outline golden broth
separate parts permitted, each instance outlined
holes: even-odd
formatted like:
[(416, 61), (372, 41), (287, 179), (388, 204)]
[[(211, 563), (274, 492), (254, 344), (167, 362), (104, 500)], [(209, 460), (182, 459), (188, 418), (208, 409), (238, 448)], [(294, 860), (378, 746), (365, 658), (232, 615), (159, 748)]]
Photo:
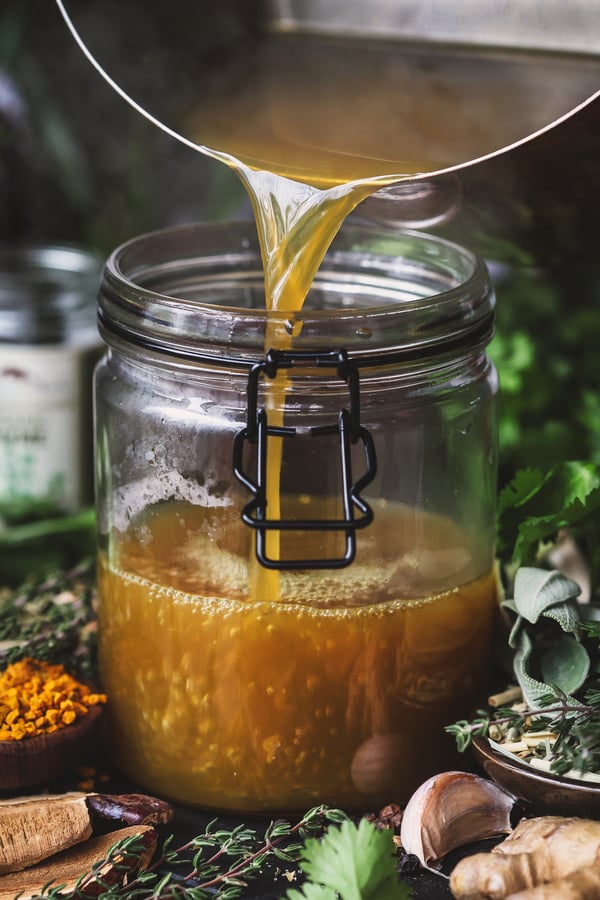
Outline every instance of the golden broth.
[[(485, 684), (490, 627), (497, 596), (493, 573), (476, 574), (470, 543), (449, 520), (405, 508), (381, 507), (355, 564), (334, 577), (325, 571), (282, 573), (282, 600), (248, 596), (248, 538), (234, 511), (174, 502), (152, 509), (115, 541), (111, 559), (100, 560), (100, 649), (103, 684), (111, 699), (112, 739), (118, 763), (134, 780), (174, 799), (218, 808), (256, 811), (300, 809), (314, 801), (360, 808), (407, 797), (421, 779), (447, 763), (451, 742), (443, 735), (443, 725), (468, 712)], [(423, 551), (422, 531), (428, 533), (428, 550)]]

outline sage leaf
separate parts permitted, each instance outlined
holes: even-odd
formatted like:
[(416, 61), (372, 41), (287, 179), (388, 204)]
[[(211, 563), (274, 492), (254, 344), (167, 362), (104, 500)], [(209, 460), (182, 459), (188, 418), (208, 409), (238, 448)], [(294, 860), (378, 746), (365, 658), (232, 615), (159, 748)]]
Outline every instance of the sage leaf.
[[(513, 664), (516, 677), (526, 702), (531, 708), (542, 705), (554, 686), (566, 696), (567, 702), (571, 705), (579, 705), (578, 701), (571, 695), (583, 685), (589, 671), (590, 661), (586, 650), (576, 639), (569, 635), (559, 634), (556, 640), (542, 652), (534, 651), (534, 646), (527, 631), (523, 629), (519, 632)], [(536, 678), (531, 671), (539, 671), (543, 680)]]
[(563, 632), (572, 634), (579, 638), (580, 632), (580, 616), (577, 607), (571, 603), (563, 603), (549, 609), (544, 613), (546, 618), (552, 619), (558, 623)]
[(515, 649), (518, 645), (519, 637), (524, 621), (523, 616), (517, 616), (517, 617), (513, 625), (508, 638), (508, 643), (511, 648)]
[(540, 701), (548, 694), (548, 686), (531, 676), (527, 670), (533, 647), (531, 640), (527, 632), (523, 629), (517, 634), (515, 642), (516, 648), (513, 663), (515, 675), (523, 693), (523, 697), (527, 704), (533, 708), (538, 706)]
[(540, 654), (539, 664), (541, 676), (546, 685), (555, 685), (567, 695), (572, 694), (581, 688), (590, 671), (590, 658), (584, 646), (572, 636), (567, 634), (559, 634), (548, 649)]
[(518, 633), (513, 663), (515, 675), (522, 692), (525, 702), (532, 708), (538, 707), (548, 695), (549, 686), (531, 675), (528, 670), (533, 648), (531, 640), (527, 632), (523, 629)]
[[(514, 587), (514, 603), (519, 615), (525, 618), (528, 622), (535, 624), (543, 614), (547, 614), (550, 609), (560, 604), (566, 604), (576, 599), (581, 592), (578, 584), (574, 581), (556, 570), (551, 571), (530, 567), (520, 567), (516, 573)], [(570, 618), (565, 612), (565, 623)], [(562, 630), (572, 631), (571, 626)]]

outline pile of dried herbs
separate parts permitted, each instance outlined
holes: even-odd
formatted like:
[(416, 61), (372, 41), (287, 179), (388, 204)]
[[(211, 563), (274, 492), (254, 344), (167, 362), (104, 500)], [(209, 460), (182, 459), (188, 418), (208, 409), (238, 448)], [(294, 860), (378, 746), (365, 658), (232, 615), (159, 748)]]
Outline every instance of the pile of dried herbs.
[(97, 637), (95, 577), (94, 566), (90, 561), (37, 582), (27, 582), (18, 588), (0, 588), (0, 670), (19, 659), (30, 657), (47, 662), (63, 664), (67, 670), (81, 680), (95, 682), (97, 674)]

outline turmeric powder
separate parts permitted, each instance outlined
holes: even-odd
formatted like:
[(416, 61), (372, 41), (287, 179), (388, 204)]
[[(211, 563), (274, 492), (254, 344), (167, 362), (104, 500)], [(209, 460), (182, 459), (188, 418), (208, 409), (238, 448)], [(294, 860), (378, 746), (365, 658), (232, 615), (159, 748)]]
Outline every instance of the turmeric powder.
[(0, 675), (0, 740), (19, 740), (53, 732), (70, 724), (88, 713), (89, 707), (106, 702), (106, 695), (94, 692), (67, 673), (62, 665), (54, 665), (30, 658), (25, 658), (8, 666)]

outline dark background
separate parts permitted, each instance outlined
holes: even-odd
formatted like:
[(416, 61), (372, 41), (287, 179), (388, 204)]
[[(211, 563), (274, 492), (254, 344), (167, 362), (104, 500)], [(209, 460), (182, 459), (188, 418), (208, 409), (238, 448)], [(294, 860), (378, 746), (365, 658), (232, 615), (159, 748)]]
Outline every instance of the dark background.
[[(532, 465), (545, 470), (564, 459), (600, 460), (600, 103), (598, 99), (565, 122), (519, 148), (463, 170), (460, 176), (461, 205), (452, 221), (436, 230), (482, 253), (489, 264), (497, 292), (497, 335), (489, 350), (502, 376), (501, 484), (521, 468)], [(65, 241), (80, 244), (104, 257), (121, 242), (142, 232), (182, 222), (250, 218), (250, 205), (236, 176), (224, 165), (191, 150), (157, 129), (114, 93), (84, 57), (71, 36), (53, 0), (3, 0), (0, 9), (0, 244)], [(188, 5), (196, 17), (190, 24), (207, 58), (218, 62), (219, 40), (245, 40), (262, 0), (222, 0)], [(105, 10), (111, 8), (116, 57), (127, 52), (118, 41), (144, 42), (143, 27), (128, 20), (136, 3), (104, 0), (76, 7), (96, 16), (94, 27), (105, 27)], [(133, 72), (132, 78), (151, 78), (168, 92), (170, 79), (166, 56), (158, 54), (152, 65)], [(169, 42), (168, 5), (159, 4), (167, 13), (164, 41)]]
[[(65, 241), (78, 243), (105, 255), (124, 240), (151, 229), (186, 221), (231, 217), (245, 207), (245, 192), (235, 176), (225, 166), (186, 148), (154, 127), (116, 95), (86, 60), (68, 30), (53, 0), (3, 0), (0, 12), (0, 239), (3, 243)], [(157, 76), (167, 80), (165, 72), (159, 71)]]

